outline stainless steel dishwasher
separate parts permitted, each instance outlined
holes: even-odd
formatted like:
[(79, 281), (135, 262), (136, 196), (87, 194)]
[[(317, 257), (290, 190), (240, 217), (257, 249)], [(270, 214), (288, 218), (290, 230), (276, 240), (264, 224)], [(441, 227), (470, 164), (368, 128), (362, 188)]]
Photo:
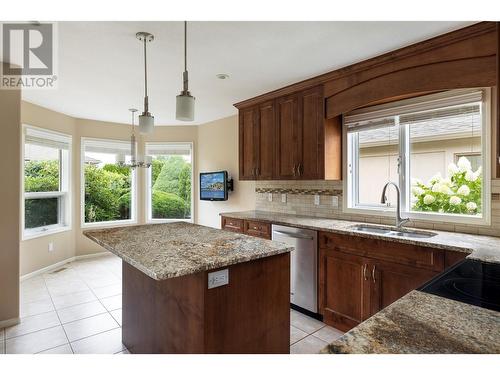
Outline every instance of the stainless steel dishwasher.
[(272, 225), (272, 240), (282, 242), (294, 246), (295, 250), (291, 252), (291, 303), (296, 306), (314, 313), (318, 313), (317, 298), (317, 259), (318, 255), (317, 250), (317, 231), (277, 225)]

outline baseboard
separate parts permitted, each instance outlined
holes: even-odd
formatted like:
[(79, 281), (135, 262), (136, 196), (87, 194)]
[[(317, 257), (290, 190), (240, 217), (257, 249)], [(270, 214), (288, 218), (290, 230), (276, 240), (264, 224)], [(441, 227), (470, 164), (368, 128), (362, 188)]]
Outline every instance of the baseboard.
[(20, 318), (18, 317), (16, 318), (14, 318), (6, 320), (0, 321), (0, 329), (10, 327), (12, 326), (20, 323)]
[(19, 278), (21, 282), (47, 272), (49, 272), (59, 268), (70, 262), (78, 260), (85, 259), (107, 255), (109, 255), (112, 253), (105, 251), (107, 252), (102, 252), (90, 254), (74, 256), (40, 269), (24, 275)]

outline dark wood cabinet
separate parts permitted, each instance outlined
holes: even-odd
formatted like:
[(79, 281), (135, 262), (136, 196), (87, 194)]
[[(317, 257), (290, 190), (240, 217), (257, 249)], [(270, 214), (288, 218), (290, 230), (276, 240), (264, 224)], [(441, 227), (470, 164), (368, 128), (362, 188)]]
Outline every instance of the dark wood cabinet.
[(289, 96), (277, 99), (276, 104), (277, 110), (276, 133), (276, 152), (275, 156), (276, 164), (276, 175), (277, 179), (294, 179), (298, 177), (297, 167), (298, 163), (298, 95), (294, 94)]
[(409, 292), (421, 286), (444, 269), (444, 255), (442, 250), (345, 235), (320, 232), (319, 237), (320, 256), (319, 267), (319, 292), (320, 312), (323, 316), (324, 322), (341, 330), (349, 330), (364, 320), (375, 314)]
[(439, 272), (422, 269), (385, 261), (372, 261), (367, 264), (367, 274), (370, 284), (370, 299), (369, 316), (373, 315), (382, 309), (386, 307), (409, 292), (421, 286), (439, 273)]
[(276, 120), (275, 105), (275, 101), (270, 101), (242, 110), (239, 115), (239, 157), (240, 179), (244, 180), (271, 179), (274, 175), (274, 159), (275, 155), (274, 150), (275, 126)]
[(328, 179), (341, 180), (341, 139), (342, 135), (340, 118), (324, 120), (324, 107), (323, 86), (318, 86), (307, 90), (301, 91), (245, 108), (240, 108), (239, 115), (239, 145), (240, 179), (247, 180), (267, 179), (282, 180), (300, 179), (309, 180)]
[(299, 104), (298, 108), (299, 114), (299, 118), (297, 122), (297, 148), (297, 166), (298, 178), (308, 180), (323, 179), (325, 176), (325, 160), (324, 119), (323, 92), (322, 87), (318, 87), (299, 93)]
[(255, 220), (247, 220), (231, 218), (225, 216), (221, 216), (221, 228), (225, 230), (242, 233), (256, 237), (259, 237), (267, 239), (271, 239), (271, 225), (272, 224)]
[(257, 131), (258, 111), (258, 107), (251, 107), (240, 111), (239, 116), (239, 178), (243, 180), (250, 180), (256, 178), (256, 165), (258, 146)]
[(319, 279), (319, 298), (320, 312), (323, 316), (324, 322), (337, 328), (343, 331), (347, 331), (369, 317), (370, 313), (369, 308), (369, 283), (366, 274), (366, 259), (361, 257), (344, 253), (334, 250), (320, 248)]

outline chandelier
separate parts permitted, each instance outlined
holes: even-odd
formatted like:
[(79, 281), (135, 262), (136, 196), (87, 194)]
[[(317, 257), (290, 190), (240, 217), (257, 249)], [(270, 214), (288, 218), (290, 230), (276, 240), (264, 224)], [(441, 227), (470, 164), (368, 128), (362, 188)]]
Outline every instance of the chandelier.
[(131, 148), (131, 160), (128, 164), (125, 159), (125, 155), (121, 154), (118, 157), (117, 164), (122, 167), (125, 167), (133, 169), (138, 168), (148, 168), (152, 165), (152, 160), (151, 156), (137, 155), (136, 143), (135, 130), (135, 126), (134, 122), (135, 114), (138, 110), (134, 108), (129, 109), (132, 119), (131, 124), (132, 128), (131, 129), (132, 132), (130, 140)]

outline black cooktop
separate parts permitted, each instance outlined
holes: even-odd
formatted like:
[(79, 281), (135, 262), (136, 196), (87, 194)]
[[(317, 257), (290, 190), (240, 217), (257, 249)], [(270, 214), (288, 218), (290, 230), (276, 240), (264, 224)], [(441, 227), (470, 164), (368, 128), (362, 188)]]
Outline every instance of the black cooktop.
[(465, 259), (442, 274), (437, 276), (420, 288), (418, 290), (443, 297), (496, 311), (500, 311), (500, 264), (496, 263), (484, 263), (480, 261)]

